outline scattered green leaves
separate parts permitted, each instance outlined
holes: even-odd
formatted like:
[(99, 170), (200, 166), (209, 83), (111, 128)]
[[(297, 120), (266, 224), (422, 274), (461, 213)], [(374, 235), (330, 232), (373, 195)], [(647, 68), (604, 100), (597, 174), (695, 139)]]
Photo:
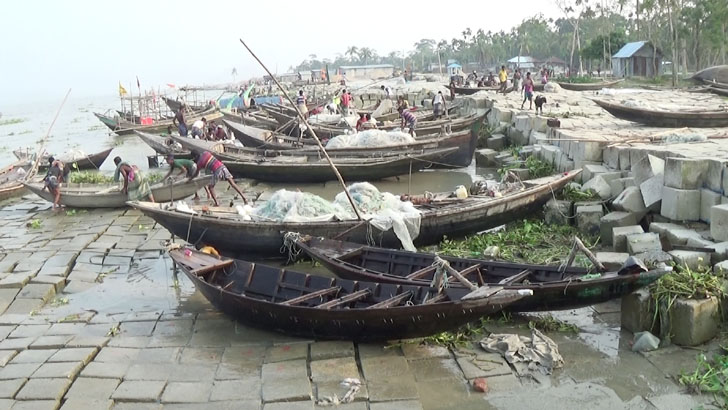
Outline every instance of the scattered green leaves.
[(585, 192), (581, 191), (573, 185), (568, 184), (561, 190), (561, 197), (565, 200), (576, 202), (584, 201), (601, 200), (599, 196), (594, 190), (590, 189)]
[(566, 323), (555, 318), (549, 314), (544, 316), (540, 316), (528, 322), (528, 327), (531, 329), (537, 329), (543, 332), (557, 332), (578, 333), (578, 327), (572, 324)]
[(484, 335), (486, 331), (485, 327), (490, 320), (486, 317), (477, 322), (467, 324), (457, 329), (457, 330), (441, 332), (427, 337), (423, 339), (423, 343), (453, 347), (465, 346), (474, 338)]
[(42, 226), (42, 220), (38, 219), (33, 219), (27, 223), (26, 226), (32, 229), (40, 229)]
[(69, 299), (64, 297), (60, 298), (55, 298), (51, 303), (51, 305), (55, 307), (59, 306), (66, 305), (69, 303)]
[(113, 177), (105, 175), (95, 171), (81, 171), (77, 172), (72, 172), (70, 175), (70, 183), (79, 183), (102, 184), (107, 184), (114, 183)]
[(723, 352), (714, 355), (714, 357), (709, 361), (704, 353), (700, 353), (697, 358), (697, 364), (696, 368), (693, 372), (680, 374), (679, 382), (684, 385), (694, 394), (707, 393), (711, 393), (715, 396), (718, 406), (723, 409), (728, 408), (728, 354)]
[(120, 333), (120, 325), (118, 324), (114, 324), (107, 333), (106, 336), (110, 337), (114, 337)]
[(502, 168), (498, 169), (498, 173), (503, 177), (508, 170), (516, 168), (525, 168), (529, 170), (529, 179), (534, 179), (552, 175), (554, 174), (555, 170), (552, 164), (541, 160), (533, 156), (529, 156), (523, 164), (518, 162), (509, 164)]

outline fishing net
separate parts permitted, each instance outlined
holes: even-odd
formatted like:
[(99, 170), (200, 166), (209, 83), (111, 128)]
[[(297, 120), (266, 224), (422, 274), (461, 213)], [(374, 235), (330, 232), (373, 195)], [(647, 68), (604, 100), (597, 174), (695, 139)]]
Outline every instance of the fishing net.
[(336, 204), (330, 202), (314, 194), (294, 191), (290, 191), (283, 189), (275, 192), (270, 199), (260, 206), (253, 209), (252, 216), (264, 220), (282, 222), (320, 222), (338, 219), (352, 219), (352, 215)]
[(412, 143), (416, 141), (410, 134), (401, 132), (390, 132), (375, 129), (360, 132), (356, 134), (349, 134), (341, 135), (331, 138), (326, 145), (327, 148), (373, 147), (382, 147)]

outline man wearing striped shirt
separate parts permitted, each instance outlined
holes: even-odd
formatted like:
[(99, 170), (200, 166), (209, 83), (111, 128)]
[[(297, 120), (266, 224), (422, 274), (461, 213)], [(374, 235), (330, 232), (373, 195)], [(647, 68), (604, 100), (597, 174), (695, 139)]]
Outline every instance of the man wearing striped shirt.
[(399, 111), (401, 119), (401, 128), (404, 129), (407, 124), (409, 134), (414, 138), (417, 119), (415, 115), (408, 109), (404, 109), (406, 108), (400, 106)]

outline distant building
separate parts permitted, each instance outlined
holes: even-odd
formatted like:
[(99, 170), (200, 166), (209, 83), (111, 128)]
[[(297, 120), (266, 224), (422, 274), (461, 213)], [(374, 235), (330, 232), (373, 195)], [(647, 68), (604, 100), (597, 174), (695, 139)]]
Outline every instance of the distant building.
[(378, 64), (376, 65), (348, 66), (340, 66), (337, 70), (337, 74), (340, 76), (346, 75), (347, 80), (362, 79), (375, 79), (388, 78), (392, 76), (395, 67), (391, 64)]
[(448, 76), (450, 77), (457, 76), (462, 76), (463, 74), (462, 66), (454, 62), (451, 62), (447, 67)]
[(508, 64), (509, 68), (516, 69), (514, 68), (530, 69), (535, 67), (535, 58), (528, 56), (517, 56), (508, 60)]
[(662, 52), (654, 47), (651, 43), (644, 41), (626, 43), (617, 53), (612, 56), (612, 63), (613, 75), (616, 77), (629, 77), (633, 76), (654, 77), (662, 73)]

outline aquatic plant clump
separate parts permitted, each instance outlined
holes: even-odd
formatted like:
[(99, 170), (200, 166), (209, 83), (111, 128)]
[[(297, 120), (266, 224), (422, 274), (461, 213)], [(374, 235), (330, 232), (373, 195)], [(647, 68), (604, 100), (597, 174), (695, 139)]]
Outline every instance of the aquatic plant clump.
[(106, 175), (93, 171), (80, 171), (78, 172), (72, 172), (69, 177), (71, 183), (78, 183), (101, 184), (107, 184), (114, 183), (113, 177)]
[(714, 404), (723, 409), (728, 408), (728, 354), (723, 347), (723, 352), (715, 354), (710, 361), (703, 352), (698, 355), (696, 369), (691, 372), (682, 373), (678, 380), (681, 384), (687, 387), (692, 394), (711, 393), (714, 395), (716, 402)]
[(20, 118), (8, 118), (10, 119), (0, 120), (0, 126), (16, 124), (21, 123), (26, 121), (26, 119)]

